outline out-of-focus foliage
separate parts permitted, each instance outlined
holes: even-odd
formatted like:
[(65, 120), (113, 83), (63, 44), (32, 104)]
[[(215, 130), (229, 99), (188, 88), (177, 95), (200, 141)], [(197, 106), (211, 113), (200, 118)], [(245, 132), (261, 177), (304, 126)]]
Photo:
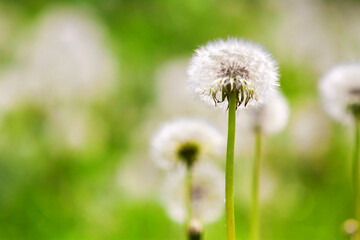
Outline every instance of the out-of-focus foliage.
[[(150, 137), (156, 127), (169, 118), (182, 117), (184, 113), (175, 109), (189, 109), (186, 114), (194, 113), (191, 102), (186, 98), (187, 107), (177, 106), (183, 101), (169, 99), (171, 113), (167, 113), (163, 96), (172, 96), (171, 91), (187, 92), (183, 89), (185, 79), (178, 79), (180, 88), (172, 87), (167, 94), (158, 91), (168, 91), (159, 85), (165, 81), (158, 77), (169, 62), (180, 62), (180, 74), (187, 68), (182, 59), (189, 59), (194, 49), (210, 40), (230, 36), (248, 39), (263, 44), (280, 63), (281, 89), (289, 101), (291, 110), (290, 124), (282, 133), (265, 139), (263, 162), (265, 195), (262, 207), (264, 240), (347, 239), (341, 228), (344, 221), (351, 217), (352, 201), (349, 171), (351, 151), (351, 130), (330, 121), (322, 114), (317, 91), (317, 82), (324, 72), (335, 64), (360, 58), (359, 48), (360, 5), (358, 1), (313, 1), (309, 0), (247, 1), (122, 1), (108, 0), (76, 1), (2, 0), (0, 6), (0, 239), (101, 239), (154, 240), (183, 239), (183, 227), (171, 221), (158, 201), (158, 188), (163, 179), (163, 174), (152, 167), (148, 152)], [(70, 37), (91, 32), (89, 42), (96, 36), (100, 38), (99, 47), (111, 55), (111, 62), (116, 70), (112, 77), (111, 87), (96, 97), (76, 102), (51, 102), (53, 95), (39, 88), (28, 83), (46, 71), (51, 71), (51, 66), (44, 63), (36, 70), (38, 75), (32, 75), (32, 60), (26, 57), (35, 35), (47, 15), (59, 11), (68, 11), (85, 20), (86, 24), (60, 39), (60, 46), (73, 43)], [(252, 137), (238, 132), (237, 140), (238, 153), (236, 157), (236, 223), (238, 239), (245, 239), (248, 233), (248, 198), (250, 161), (252, 157)], [(224, 218), (205, 228), (205, 240), (225, 239)], [(302, 125), (314, 123), (322, 127), (319, 134), (300, 135)], [(223, 130), (226, 122), (222, 123), (209, 114), (205, 117)], [(100, 66), (93, 54), (90, 59), (75, 58), (81, 61), (89, 60), (96, 63), (95, 68)], [(91, 52), (94, 45), (80, 45)], [(225, 113), (211, 113), (219, 116), (226, 121)], [(64, 88), (71, 87), (70, 81), (64, 81)], [(316, 146), (303, 144), (308, 139)], [(87, 89), (79, 87), (78, 95)], [(105, 77), (101, 74), (96, 77), (100, 80)]]

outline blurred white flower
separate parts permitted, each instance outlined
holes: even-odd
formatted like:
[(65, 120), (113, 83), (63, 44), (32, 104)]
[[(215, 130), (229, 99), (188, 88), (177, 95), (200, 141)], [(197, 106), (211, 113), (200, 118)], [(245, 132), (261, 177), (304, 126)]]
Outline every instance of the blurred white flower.
[[(272, 28), (268, 29), (270, 41), (276, 45), (275, 51), (278, 56), (296, 63), (302, 63), (315, 70), (319, 73), (323, 72), (327, 69), (340, 61), (357, 60), (360, 47), (358, 43), (360, 39), (360, 31), (355, 30), (359, 27), (360, 19), (359, 11), (360, 7), (356, 1), (334, 1), (330, 4), (326, 1), (300, 0), (279, 0), (275, 2), (279, 11), (277, 24), (272, 24)], [(304, 79), (304, 81), (312, 81), (312, 79)]]
[(354, 116), (360, 114), (360, 63), (350, 63), (337, 66), (330, 70), (321, 80), (319, 84), (319, 89), (322, 96), (324, 107), (328, 114), (333, 118), (343, 123), (348, 124), (353, 122)]
[(335, 61), (337, 56), (337, 51), (336, 46), (333, 42), (334, 39), (329, 32), (329, 27), (327, 24), (325, 4), (321, 1), (303, 0), (280, 0), (278, 2), (280, 7), (280, 11), (279, 15), (281, 19), (278, 25), (273, 31), (276, 34), (271, 34), (271, 38), (274, 38), (273, 41), (277, 46), (279, 54), (283, 53), (283, 58), (291, 58), (296, 60), (303, 59), (303, 61), (311, 61), (312, 65), (320, 72)]
[(211, 158), (216, 158), (222, 155), (224, 144), (224, 140), (222, 134), (216, 129), (208, 123), (199, 120), (187, 119), (181, 119), (166, 123), (158, 130), (151, 141), (152, 153), (153, 158), (160, 168), (171, 168), (180, 162), (186, 164), (191, 164), (196, 161)]
[[(223, 214), (224, 208), (225, 177), (223, 172), (213, 165), (208, 162), (203, 162), (194, 166), (193, 173), (192, 205), (193, 211), (193, 217), (204, 224), (214, 222)], [(170, 172), (165, 180), (161, 197), (162, 197), (162, 201), (170, 217), (175, 221), (180, 223), (185, 221), (186, 217), (185, 198), (185, 186), (184, 184), (186, 176), (186, 169), (183, 167), (179, 167), (176, 171)]]
[(218, 103), (224, 107), (228, 106), (223, 102), (230, 92), (236, 91), (238, 95), (239, 105), (244, 105), (255, 106), (259, 103), (263, 103), (268, 96), (278, 85), (278, 69), (276, 61), (273, 60), (272, 56), (259, 45), (234, 38), (230, 38), (225, 41), (221, 40), (210, 42), (206, 45), (196, 50), (194, 55), (191, 60), (188, 71), (189, 79), (189, 85), (202, 100), (212, 105)]
[(40, 18), (33, 33), (19, 49), (19, 67), (27, 70), (23, 80), (23, 85), (32, 95), (32, 97), (41, 103), (46, 104), (50, 102), (61, 103), (74, 103), (74, 101), (88, 101), (101, 96), (113, 88), (116, 75), (116, 69), (114, 57), (106, 47), (103, 31), (90, 14), (73, 9), (62, 9), (57, 8), (46, 11), (45, 15)]
[(288, 103), (284, 96), (279, 92), (275, 92), (269, 100), (268, 102), (262, 104), (257, 108), (250, 111), (241, 111), (237, 120), (239, 126), (249, 128), (253, 130), (258, 130), (263, 133), (270, 134), (278, 133), (285, 128), (288, 122), (290, 109), (289, 108)]
[(312, 105), (300, 110), (296, 111), (290, 125), (290, 131), (292, 139), (292, 146), (295, 151), (302, 156), (311, 157), (315, 156), (324, 151), (328, 147), (330, 132), (329, 120), (319, 107), (313, 106), (313, 102)]

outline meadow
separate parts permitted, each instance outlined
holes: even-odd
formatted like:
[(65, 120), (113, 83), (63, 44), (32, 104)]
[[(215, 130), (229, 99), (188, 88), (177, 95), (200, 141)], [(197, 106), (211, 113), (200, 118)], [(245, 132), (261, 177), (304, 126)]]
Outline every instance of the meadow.
[[(235, 37), (259, 43), (276, 58), (279, 68), (280, 90), (289, 103), (290, 115), (286, 128), (279, 133), (263, 137), (262, 168), (265, 173), (260, 185), (261, 225), (263, 240), (350, 239), (343, 227), (345, 220), (353, 217), (353, 197), (351, 182), (351, 158), (353, 154), (353, 128), (334, 121), (325, 112), (318, 88), (319, 81), (328, 70), (341, 63), (359, 60), (360, 51), (360, 1), (285, 1), (110, 1), (93, 0), (39, 1), (1, 1), (0, 7), (0, 239), (69, 239), (173, 240), (185, 239), (184, 226), (172, 220), (161, 202), (162, 187), (166, 173), (155, 166), (151, 154), (151, 139), (162, 124), (179, 118), (193, 118), (207, 120), (226, 136), (227, 112), (215, 110), (198, 103), (186, 87), (188, 62), (198, 47), (212, 40)], [(249, 229), (250, 170), (254, 147), (254, 137), (240, 127), (236, 130), (234, 179), (235, 199), (236, 239), (248, 239)], [(224, 214), (214, 222), (204, 226), (204, 240), (226, 239), (225, 218)], [(225, 170), (225, 159), (219, 159), (219, 166)]]

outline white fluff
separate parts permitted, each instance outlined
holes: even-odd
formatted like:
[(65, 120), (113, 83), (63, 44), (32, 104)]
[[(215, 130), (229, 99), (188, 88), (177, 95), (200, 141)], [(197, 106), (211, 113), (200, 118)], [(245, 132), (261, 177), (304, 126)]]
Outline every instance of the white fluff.
[[(195, 166), (193, 170), (193, 196), (192, 200), (193, 214), (193, 218), (197, 219), (204, 224), (214, 222), (223, 214), (224, 208), (225, 177), (223, 172), (213, 165), (207, 162), (208, 163), (201, 163)], [(186, 219), (185, 196), (185, 184), (186, 168), (180, 168), (175, 172), (170, 172), (165, 180), (165, 183), (163, 187), (162, 197), (162, 201), (170, 217), (175, 221), (181, 223)]]
[(347, 124), (353, 123), (353, 118), (352, 113), (348, 111), (348, 107), (350, 104), (359, 103), (360, 105), (360, 63), (350, 63), (348, 64), (340, 65), (335, 67), (328, 72), (321, 80), (319, 84), (319, 88), (323, 101), (324, 107), (326, 111), (331, 117), (340, 122)]
[(49, 104), (55, 102), (74, 104), (74, 102), (87, 102), (102, 97), (111, 91), (114, 87), (117, 71), (115, 58), (106, 46), (106, 41), (102, 27), (93, 19), (92, 15), (85, 11), (68, 8), (54, 8), (42, 16), (37, 23), (33, 32), (19, 48), (17, 68), (21, 69), (24, 75), (21, 79), (22, 83), (21, 88), (25, 88), (28, 93), (29, 100), (38, 102), (42, 104)]
[[(276, 61), (273, 60), (272, 56), (259, 45), (246, 41), (230, 37), (227, 41), (221, 40), (210, 42), (204, 46), (196, 50), (194, 55), (191, 60), (188, 70), (189, 81), (189, 85), (202, 100), (214, 106), (214, 100), (211, 93), (217, 93), (216, 97), (219, 101), (222, 97), (222, 90), (224, 86), (231, 84), (239, 91), (240, 86), (245, 86), (250, 90), (254, 91), (254, 98), (250, 100), (248, 106), (255, 106), (259, 103), (262, 103), (278, 85), (278, 69)], [(228, 107), (224, 102), (219, 104), (224, 107)], [(231, 75), (227, 75), (223, 73), (231, 71)]]
[(257, 129), (266, 134), (274, 134), (279, 132), (285, 128), (287, 124), (289, 119), (289, 115), (290, 111), (288, 103), (284, 96), (279, 92), (275, 92), (269, 101), (260, 105), (259, 107), (250, 111), (242, 111), (237, 119), (239, 126), (240, 126), (252, 129)]
[(199, 150), (197, 162), (199, 160), (210, 158), (215, 158), (221, 156), (224, 149), (224, 140), (222, 134), (215, 129), (214, 127), (207, 123), (199, 120), (185, 119), (180, 119), (172, 122), (166, 123), (162, 126), (154, 136), (151, 143), (153, 159), (159, 167), (167, 169), (173, 167), (180, 161), (178, 154), (178, 151), (183, 144), (194, 143), (198, 146)]

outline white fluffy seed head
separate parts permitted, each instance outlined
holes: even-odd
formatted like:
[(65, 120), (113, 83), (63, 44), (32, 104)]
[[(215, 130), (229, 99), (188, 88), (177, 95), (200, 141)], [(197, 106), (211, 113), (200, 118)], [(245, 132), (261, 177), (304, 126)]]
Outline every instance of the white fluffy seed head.
[(26, 87), (27, 91), (31, 93), (32, 100), (36, 100), (43, 104), (49, 103), (51, 101), (74, 104), (74, 102), (83, 102), (87, 103), (90, 100), (101, 98), (112, 90), (114, 86), (117, 73), (115, 58), (106, 46), (106, 40), (104, 32), (101, 25), (97, 23), (92, 15), (86, 11), (66, 8), (55, 8), (47, 11), (45, 15), (41, 17), (32, 34), (19, 50), (19, 59), (27, 70), (26, 76), (24, 76), (22, 88)]
[(240, 114), (238, 121), (239, 125), (248, 128), (261, 131), (263, 133), (268, 134), (272, 134), (277, 133), (284, 129), (288, 123), (289, 115), (290, 111), (288, 103), (284, 96), (279, 92), (276, 91), (271, 97), (268, 102), (262, 104), (257, 108)]
[(271, 92), (278, 87), (278, 68), (276, 62), (269, 53), (264, 50), (262, 46), (244, 40), (240, 40), (236, 38), (229, 38), (227, 41), (221, 40), (210, 42), (196, 50), (192, 58), (188, 69), (189, 85), (202, 100), (212, 105), (217, 104), (226, 108), (228, 104), (224, 103), (230, 91), (238, 93), (238, 106), (254, 106), (265, 101)]
[[(215, 221), (223, 214), (224, 208), (225, 177), (223, 171), (208, 162), (203, 162), (194, 166), (193, 171), (192, 207), (193, 217), (204, 224), (211, 223)], [(162, 202), (172, 220), (181, 223), (187, 220), (185, 203), (186, 195), (185, 187), (186, 175), (186, 169), (182, 167), (173, 172), (169, 173), (165, 181), (162, 194)]]
[(180, 119), (172, 122), (166, 123), (162, 126), (154, 136), (151, 143), (153, 159), (159, 167), (167, 169), (174, 167), (176, 165), (185, 163), (187, 159), (182, 159), (188, 157), (192, 158), (191, 161), (198, 161), (210, 158), (216, 158), (222, 155), (224, 148), (224, 138), (220, 132), (208, 123), (199, 120), (187, 119)]
[(322, 96), (323, 101), (325, 110), (331, 117), (340, 122), (347, 124), (351, 124), (354, 119), (354, 115), (351, 110), (352, 106), (360, 106), (360, 63), (350, 63), (337, 66), (330, 70), (321, 80), (319, 84), (319, 89)]

